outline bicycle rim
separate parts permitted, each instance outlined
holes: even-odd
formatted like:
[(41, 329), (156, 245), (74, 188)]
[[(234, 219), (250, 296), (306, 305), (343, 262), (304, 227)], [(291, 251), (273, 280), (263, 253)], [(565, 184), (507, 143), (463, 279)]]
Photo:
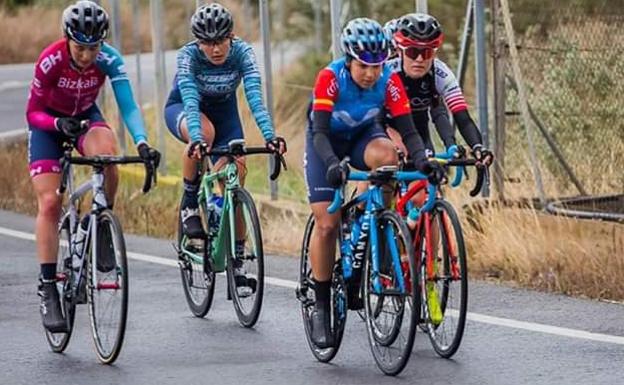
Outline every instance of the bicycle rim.
[[(401, 218), (395, 212), (385, 211), (378, 218), (377, 229), (378, 233), (379, 287), (375, 289), (375, 274), (373, 270), (370, 237), (365, 264), (365, 284), (364, 289), (366, 322), (369, 344), (374, 358), (381, 371), (388, 375), (397, 375), (403, 370), (410, 357), (414, 341), (419, 305), (417, 292), (406, 283), (402, 291), (399, 282), (399, 275), (406, 276), (402, 269), (409, 269), (411, 277), (416, 277), (417, 271), (414, 263), (413, 250), (408, 230)], [(392, 255), (397, 255), (401, 262), (397, 266), (393, 261)]]
[[(178, 245), (179, 255), (178, 255), (182, 284), (186, 300), (190, 310), (197, 317), (204, 317), (210, 309), (214, 295), (215, 281), (215, 274), (209, 262), (205, 268), (204, 266), (208, 249), (206, 248), (211, 247), (210, 240), (192, 240), (183, 235), (181, 219), (178, 214)], [(205, 211), (202, 204), (202, 222), (208, 224)], [(199, 256), (194, 258), (190, 254)]]
[[(464, 242), (460, 223), (453, 207), (447, 201), (437, 201), (431, 214), (432, 230), (437, 231), (436, 243), (432, 247), (434, 258), (432, 267), (433, 275), (428, 277), (426, 263), (421, 263), (421, 291), (423, 307), (423, 317), (425, 321), (425, 327), (433, 347), (437, 354), (445, 358), (449, 358), (454, 355), (460, 346), (464, 331), (467, 311), (468, 289), (468, 284), (466, 256)], [(441, 322), (434, 322), (431, 317), (432, 311), (432, 306), (439, 306), (442, 316)], [(433, 290), (432, 299), (428, 295), (428, 290)], [(436, 300), (437, 304), (429, 303)]]
[(57, 272), (62, 273), (57, 275), (57, 288), (59, 292), (61, 308), (63, 315), (67, 321), (68, 325), (68, 332), (64, 333), (52, 333), (46, 330), (45, 333), (48, 343), (52, 351), (60, 353), (65, 350), (69, 343), (73, 330), (75, 315), (75, 304), (73, 303), (71, 287), (73, 280), (73, 271), (70, 266), (66, 265), (66, 261), (71, 261), (69, 245), (70, 235), (69, 222), (68, 218), (64, 218), (59, 229), (59, 246), (57, 260)]
[(126, 325), (128, 297), (128, 281), (127, 258), (121, 224), (110, 210), (104, 210), (97, 215), (97, 240), (90, 248), (90, 257), (88, 267), (88, 273), (87, 292), (93, 339), (99, 360), (107, 365), (114, 362), (119, 354), (123, 343)]
[[(227, 271), (229, 288), (233, 300), (233, 304), (239, 321), (244, 327), (253, 327), (259, 318), (262, 306), (264, 287), (264, 257), (260, 224), (253, 199), (247, 191), (241, 188), (234, 191), (232, 195), (232, 207), (236, 216), (241, 218), (241, 222), (235, 221), (236, 225), (234, 231), (229, 232), (228, 242), (233, 235), (236, 242), (243, 242), (244, 251), (236, 263), (241, 264), (237, 267), (244, 276), (240, 275), (238, 279), (246, 281), (246, 284), (237, 285), (234, 275), (234, 256), (228, 255)], [(232, 251), (228, 249), (228, 254)]]

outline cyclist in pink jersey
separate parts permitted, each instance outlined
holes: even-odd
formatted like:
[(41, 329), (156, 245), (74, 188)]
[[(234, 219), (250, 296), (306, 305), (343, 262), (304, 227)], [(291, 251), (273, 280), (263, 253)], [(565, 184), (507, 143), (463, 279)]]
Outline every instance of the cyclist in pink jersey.
[[(56, 192), (60, 184), (60, 159), (63, 154), (63, 143), (69, 141), (74, 143), (79, 152), (87, 156), (117, 154), (117, 146), (115, 135), (105, 121), (95, 102), (100, 89), (109, 77), (120, 112), (133, 138), (140, 156), (152, 165), (158, 165), (160, 154), (149, 146), (140, 110), (134, 100), (122, 58), (118, 51), (104, 42), (108, 32), (108, 16), (104, 9), (92, 1), (79, 1), (66, 8), (63, 14), (63, 28), (65, 37), (46, 48), (37, 61), (25, 116), (29, 126), (29, 169), (38, 202), (36, 225), (37, 254), (41, 267), (41, 273), (38, 293), (41, 298), (40, 310), (44, 327), (52, 332), (63, 332), (67, 327), (62, 315), (55, 282), (58, 245), (57, 224), (60, 216), (62, 200)], [(105, 170), (105, 190), (109, 204), (113, 203), (118, 181), (117, 169), (111, 166)], [(97, 269), (107, 269), (112, 264), (103, 262)], [(82, 121), (89, 121), (86, 128)]]

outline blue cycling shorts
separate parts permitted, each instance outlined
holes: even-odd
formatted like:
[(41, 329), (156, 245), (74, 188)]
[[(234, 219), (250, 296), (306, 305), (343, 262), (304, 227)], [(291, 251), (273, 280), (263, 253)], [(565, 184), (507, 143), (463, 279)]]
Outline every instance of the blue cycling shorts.
[[(63, 155), (63, 144), (71, 139), (59, 131), (44, 130), (31, 125), (29, 127), (28, 153), (29, 169), (31, 177), (47, 173), (60, 173), (60, 159)], [(82, 120), (88, 119), (90, 122), (90, 129), (97, 126), (109, 128), (97, 105), (93, 104), (92, 106), (83, 112), (72, 117)], [(75, 139), (76, 150), (83, 155), (83, 144), (86, 133)], [(46, 112), (51, 115), (57, 117), (70, 117), (53, 110), (47, 109)]]
[[(311, 127), (308, 127), (306, 135), (304, 159), (303, 163), (304, 167), (304, 173), (307, 190), (307, 195), (309, 203), (323, 202), (329, 202), (333, 200), (334, 196), (334, 189), (329, 184), (326, 179), (327, 167), (317, 153), (313, 145), (312, 132)], [(349, 140), (344, 139), (330, 135), (330, 141), (335, 154), (338, 158), (342, 159), (348, 155), (350, 159), (350, 165), (359, 170), (366, 171), (369, 169), (364, 160), (364, 154), (366, 146), (373, 140), (377, 138), (389, 138), (382, 127), (377, 124), (373, 124), (363, 129), (354, 137)]]
[[(215, 137), (211, 147), (216, 149), (226, 147), (229, 141), (236, 139), (244, 139), (243, 129), (239, 115), (236, 97), (233, 96), (223, 101), (210, 102), (210, 103), (203, 102), (200, 106), (200, 112), (206, 116), (212, 123), (215, 129)], [(165, 118), (166, 124), (170, 132), (179, 140), (184, 142), (180, 130), (181, 121), (186, 118), (183, 102), (172, 102), (165, 106)], [(211, 156), (211, 160), (213, 164), (220, 158), (216, 156)]]

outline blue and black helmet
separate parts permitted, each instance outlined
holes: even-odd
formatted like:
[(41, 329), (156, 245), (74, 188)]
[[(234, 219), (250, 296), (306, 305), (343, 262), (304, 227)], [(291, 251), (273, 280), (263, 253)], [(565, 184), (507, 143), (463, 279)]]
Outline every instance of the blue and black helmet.
[(68, 38), (82, 45), (95, 45), (100, 43), (107, 37), (109, 29), (109, 19), (108, 15), (104, 9), (93, 1), (81, 0), (66, 8), (63, 13), (63, 31)]
[(369, 65), (375, 65), (384, 63), (388, 58), (390, 51), (390, 42), (385, 33), (381, 25), (377, 22), (368, 18), (357, 18), (348, 22), (342, 32), (341, 39), (342, 49), (346, 55), (363, 63)]

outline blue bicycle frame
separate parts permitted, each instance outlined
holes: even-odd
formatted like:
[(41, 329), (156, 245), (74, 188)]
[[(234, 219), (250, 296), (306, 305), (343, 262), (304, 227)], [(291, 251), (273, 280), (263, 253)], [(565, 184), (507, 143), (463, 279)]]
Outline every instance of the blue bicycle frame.
[[(330, 213), (334, 213), (343, 207), (349, 207), (365, 202), (365, 209), (364, 214), (358, 217), (352, 224), (350, 230), (350, 237), (345, 237), (341, 234), (340, 243), (341, 258), (344, 278), (349, 279), (352, 275), (352, 268), (362, 268), (363, 256), (367, 245), (365, 241), (368, 237), (371, 248), (371, 259), (373, 283), (373, 291), (377, 294), (382, 294), (382, 285), (379, 278), (379, 235), (377, 231), (377, 214), (385, 209), (382, 190), (379, 184), (372, 182), (367, 191), (355, 197), (349, 202), (343, 206), (344, 192), (343, 188), (335, 190), (334, 200), (326, 210)], [(404, 294), (406, 292), (399, 251), (396, 243), (388, 242), (400, 294)], [(387, 176), (388, 181), (395, 180), (408, 182), (427, 179), (427, 176), (417, 171), (404, 172), (387, 168), (384, 172), (391, 172), (391, 176)], [(347, 180), (356, 181), (374, 181), (377, 172), (368, 172), (352, 171)], [(422, 211), (431, 210), (435, 201), (436, 185), (428, 184), (428, 201), (421, 209)], [(389, 226), (384, 228), (386, 239), (394, 239), (393, 229)], [(380, 168), (382, 174), (384, 168)]]

